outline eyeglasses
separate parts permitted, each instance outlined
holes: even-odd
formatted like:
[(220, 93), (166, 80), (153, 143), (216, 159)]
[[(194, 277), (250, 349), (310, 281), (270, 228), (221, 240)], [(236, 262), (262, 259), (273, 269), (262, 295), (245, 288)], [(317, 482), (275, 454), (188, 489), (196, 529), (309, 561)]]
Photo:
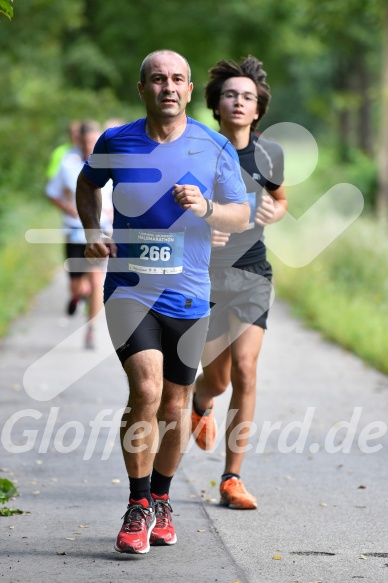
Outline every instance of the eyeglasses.
[(237, 99), (239, 95), (241, 95), (244, 101), (250, 102), (254, 101), (258, 101), (258, 96), (250, 92), (246, 92), (240, 93), (234, 90), (227, 90), (222, 92), (221, 92), (220, 96), (225, 98), (226, 99), (231, 99), (235, 100)]

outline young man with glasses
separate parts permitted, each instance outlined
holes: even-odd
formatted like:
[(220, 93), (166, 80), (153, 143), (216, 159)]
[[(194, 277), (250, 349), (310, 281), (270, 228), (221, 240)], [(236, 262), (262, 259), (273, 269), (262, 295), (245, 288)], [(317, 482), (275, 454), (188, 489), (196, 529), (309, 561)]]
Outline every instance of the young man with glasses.
[(287, 203), (283, 180), (283, 153), (280, 146), (253, 133), (257, 124), (267, 111), (270, 94), (261, 62), (249, 55), (238, 63), (222, 60), (209, 70), (210, 80), (205, 89), (207, 105), (220, 125), (220, 133), (229, 139), (237, 150), (251, 208), (250, 223), (244, 233), (234, 234), (214, 229), (212, 233), (212, 251), (210, 267), (212, 305), (208, 335), (202, 359), (203, 372), (197, 377), (192, 409), (192, 429), (196, 444), (206, 451), (213, 448), (216, 438), (216, 426), (213, 412), (214, 398), (224, 392), (231, 380), (232, 390), (226, 434), (226, 460), (220, 486), (221, 504), (236, 509), (257, 509), (257, 499), (247, 491), (240, 477), (240, 470), (249, 437), (249, 429), (254, 415), (256, 391), (256, 370), (270, 304), (272, 269), (266, 258), (266, 249), (263, 239), (263, 227), (281, 219), (286, 212)]

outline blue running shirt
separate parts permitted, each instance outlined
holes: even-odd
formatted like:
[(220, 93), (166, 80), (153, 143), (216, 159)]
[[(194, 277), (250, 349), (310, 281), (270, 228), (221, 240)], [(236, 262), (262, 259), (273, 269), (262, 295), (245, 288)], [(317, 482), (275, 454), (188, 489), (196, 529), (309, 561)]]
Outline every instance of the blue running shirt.
[(202, 219), (197, 217), (189, 210), (185, 211), (175, 202), (172, 194), (174, 183), (197, 185), (204, 197), (212, 199), (220, 204), (245, 202), (247, 198), (236, 151), (225, 137), (191, 118), (187, 118), (187, 126), (183, 134), (175, 141), (161, 144), (150, 139), (145, 132), (146, 118), (123, 126), (109, 129), (98, 140), (92, 155), (83, 167), (83, 174), (98, 187), (103, 187), (110, 178), (113, 182), (114, 223), (112, 236), (118, 247), (117, 259), (110, 258), (105, 283), (105, 302), (110, 298), (130, 297), (167, 316), (190, 319), (208, 315), (210, 284), (208, 269), (210, 258), (210, 226)]

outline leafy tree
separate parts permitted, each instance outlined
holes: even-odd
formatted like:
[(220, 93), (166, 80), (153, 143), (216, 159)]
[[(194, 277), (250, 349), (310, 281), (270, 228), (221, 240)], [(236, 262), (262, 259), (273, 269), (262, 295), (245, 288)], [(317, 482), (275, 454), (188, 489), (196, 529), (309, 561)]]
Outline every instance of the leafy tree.
[[(0, 69), (3, 75), (0, 90), (0, 136), (7, 136), (7, 141), (0, 144), (0, 164), (3, 170), (0, 185), (0, 207), (6, 205), (6, 192), (24, 192), (26, 181), (30, 188), (43, 189), (45, 163), (52, 148), (65, 139), (65, 128), (68, 121), (88, 116), (100, 119), (113, 116), (131, 120), (144, 113), (136, 88), (141, 60), (150, 52), (159, 48), (170, 48), (184, 54), (191, 64), (195, 89), (190, 112), (203, 105), (203, 87), (207, 80), (207, 71), (219, 59), (237, 59), (250, 53), (261, 59), (267, 72), (273, 98), (261, 129), (280, 121), (295, 121), (316, 133), (321, 129), (336, 135), (342, 157), (349, 158), (355, 145), (370, 153), (373, 134), (381, 50), (381, 10), (385, 0), (326, 0), (318, 4), (315, 0), (288, 0), (276, 3), (271, 0), (189, 0), (180, 8), (174, 0), (160, 0), (156, 8), (153, 0), (136, 3), (120, 0), (109, 2), (102, 0), (68, 0), (61, 2), (39, 0), (33, 3), (20, 2), (11, 26), (3, 26), (0, 38)], [(0, 9), (11, 2), (0, 0)]]
[(325, 117), (330, 118), (330, 113), (334, 113), (338, 129), (340, 157), (344, 160), (349, 160), (349, 150), (356, 145), (369, 154), (373, 155), (373, 140), (372, 107), (376, 84), (370, 71), (376, 71), (376, 56), (380, 54), (382, 33), (381, 26), (381, 5), (384, 0), (326, 0), (320, 4), (312, 0), (301, 0), (300, 8), (301, 22), (306, 34), (312, 34), (321, 41), (320, 57), (329, 61), (330, 71), (329, 83), (320, 88), (321, 99), (327, 101)]
[(2, 73), (2, 82), (0, 88), (0, 134), (3, 138), (0, 144), (0, 166), (2, 170), (0, 184), (0, 216), (19, 196), (31, 196), (31, 192), (42, 193), (45, 181), (45, 168), (51, 149), (66, 139), (66, 128), (69, 120), (90, 117), (103, 121), (108, 117), (118, 116), (126, 117), (129, 113), (119, 102), (107, 83), (98, 91), (70, 84), (66, 76), (66, 64), (63, 52), (69, 36), (81, 32), (85, 17), (85, 3), (80, 0), (70, 0), (54, 3), (49, 0), (40, 0), (35, 3), (21, 3), (11, 26), (3, 27), (0, 37), (0, 69)]

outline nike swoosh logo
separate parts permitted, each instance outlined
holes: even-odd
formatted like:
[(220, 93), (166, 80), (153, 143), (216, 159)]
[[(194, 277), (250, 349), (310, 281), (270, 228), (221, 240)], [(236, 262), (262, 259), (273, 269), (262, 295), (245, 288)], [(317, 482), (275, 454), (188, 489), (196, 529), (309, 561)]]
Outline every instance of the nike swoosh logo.
[(195, 151), (193, 152), (189, 150), (188, 153), (188, 155), (193, 155), (201, 153), (205, 152), (203, 151)]

